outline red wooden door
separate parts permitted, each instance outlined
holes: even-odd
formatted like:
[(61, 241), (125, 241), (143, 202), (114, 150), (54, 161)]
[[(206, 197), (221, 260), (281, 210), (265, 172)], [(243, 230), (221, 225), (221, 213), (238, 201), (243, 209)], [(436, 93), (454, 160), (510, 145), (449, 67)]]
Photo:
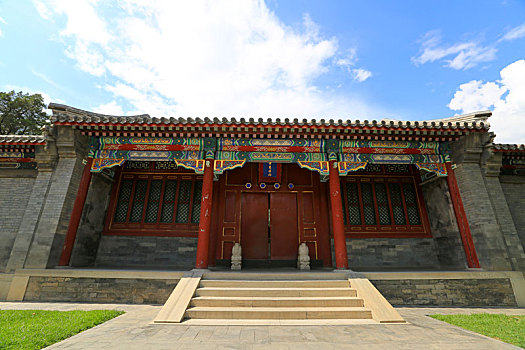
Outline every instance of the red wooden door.
[(296, 193), (271, 193), (270, 196), (270, 252), (272, 260), (296, 260), (298, 252), (298, 230), (297, 207)]
[(243, 259), (268, 259), (269, 254), (268, 249), (268, 194), (264, 193), (242, 193), (241, 216), (241, 237), (242, 255)]

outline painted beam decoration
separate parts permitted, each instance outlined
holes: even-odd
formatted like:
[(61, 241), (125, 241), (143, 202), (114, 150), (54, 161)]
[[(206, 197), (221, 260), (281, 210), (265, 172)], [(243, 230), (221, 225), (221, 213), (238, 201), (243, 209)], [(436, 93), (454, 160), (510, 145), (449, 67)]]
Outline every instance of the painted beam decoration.
[(204, 139), (196, 138), (170, 138), (136, 137), (91, 137), (90, 142), (90, 148), (88, 156), (94, 158), (91, 170), (93, 172), (99, 172), (103, 169), (112, 167), (122, 165), (124, 161), (169, 161), (174, 162), (179, 166), (193, 170), (197, 173), (202, 173), (204, 169), (204, 154), (203, 150), (204, 143)]
[(427, 163), (443, 163), (446, 161), (444, 156), (438, 155), (432, 155), (410, 154), (341, 154), (341, 161), (346, 162), (365, 162), (375, 164), (404, 164)]
[(325, 161), (327, 156), (323, 153), (304, 153), (282, 152), (255, 152), (237, 151), (235, 152), (223, 151), (217, 153), (216, 159), (225, 160), (245, 160), (249, 162), (265, 162), (288, 163), (296, 163), (299, 161)]
[(311, 153), (324, 153), (324, 140), (320, 139), (269, 139), (221, 138), (218, 141), (218, 151), (241, 152), (258, 152)]
[(37, 169), (37, 164), (35, 161), (35, 154), (34, 150), (26, 151), (15, 151), (0, 149), (0, 168), (7, 169)]
[(227, 170), (231, 170), (240, 167), (244, 166), (246, 162), (246, 160), (216, 160), (214, 163), (214, 173), (217, 174), (222, 174)]
[(415, 166), (420, 170), (424, 170), (428, 172), (434, 173), (438, 176), (447, 176), (447, 171), (446, 167), (444, 163), (415, 163)]
[(176, 164), (200, 173), (203, 169), (203, 159), (215, 158), (214, 173), (221, 174), (225, 171), (241, 167), (247, 162), (270, 163), (295, 163), (304, 168), (319, 172), (323, 177), (329, 174), (327, 162), (331, 159), (339, 161), (338, 169), (341, 176), (362, 169), (368, 164), (414, 164), (420, 169), (435, 173), (440, 176), (446, 176), (445, 162), (450, 160), (448, 143), (444, 142), (395, 141), (298, 139), (199, 138), (180, 138), (102, 136), (104, 137), (91, 137), (89, 156), (95, 159), (91, 171), (98, 172), (104, 169), (119, 165), (126, 161), (146, 161), (175, 162)]
[(365, 169), (368, 163), (366, 162), (338, 162), (338, 168), (339, 176), (345, 176), (350, 172), (357, 171), (363, 169)]
[(440, 154), (440, 143), (435, 141), (431, 142), (407, 141), (383, 141), (361, 140), (344, 140), (340, 142), (340, 153), (354, 153), (377, 154)]
[(198, 174), (203, 174), (204, 172), (205, 164), (205, 160), (175, 160), (175, 163), (179, 166), (183, 167), (187, 169), (193, 170)]
[(91, 172), (100, 172), (104, 169), (111, 168), (115, 166), (119, 166), (123, 164), (125, 161), (125, 159), (118, 159), (98, 158), (94, 158), (93, 162), (91, 166)]
[(428, 142), (418, 141), (389, 141), (385, 140), (381, 141), (365, 140), (342, 140), (339, 145), (340, 158), (339, 167), (339, 173), (343, 176), (352, 171), (356, 171), (364, 168), (368, 164), (413, 164), (419, 169), (434, 173), (439, 176), (446, 176), (447, 172), (444, 163), (450, 160), (450, 147), (448, 142), (440, 142), (432, 141)]
[(502, 174), (511, 175), (520, 175), (525, 174), (525, 156), (521, 155), (508, 155), (504, 154), (502, 161), (502, 166), (501, 168)]
[(136, 161), (164, 161), (187, 160), (191, 160), (204, 159), (203, 152), (197, 151), (134, 151), (98, 150), (89, 153), (89, 156), (95, 158), (118, 159), (122, 159)]
[(170, 138), (148, 137), (111, 137), (92, 137), (90, 147), (97, 150), (125, 150), (148, 151), (199, 151), (203, 149), (203, 138)]
[(327, 161), (298, 161), (298, 165), (302, 168), (305, 168), (310, 170), (319, 172), (321, 176), (328, 176), (329, 174), (329, 162)]

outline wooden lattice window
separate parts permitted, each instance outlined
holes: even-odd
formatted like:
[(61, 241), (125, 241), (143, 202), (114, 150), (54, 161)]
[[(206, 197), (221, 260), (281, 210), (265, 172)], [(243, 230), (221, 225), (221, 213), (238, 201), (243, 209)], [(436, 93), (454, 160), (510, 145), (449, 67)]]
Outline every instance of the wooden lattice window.
[(136, 235), (196, 235), (199, 221), (202, 190), (202, 178), (191, 174), (173, 174), (145, 173), (137, 172), (133, 174), (132, 170), (120, 172), (118, 181), (115, 186), (106, 221), (105, 234)]
[(414, 176), (395, 175), (390, 176), (379, 170), (377, 175), (366, 173), (341, 178), (341, 191), (345, 229), (347, 235), (357, 237), (430, 237), (430, 231), (426, 212), (421, 190)]

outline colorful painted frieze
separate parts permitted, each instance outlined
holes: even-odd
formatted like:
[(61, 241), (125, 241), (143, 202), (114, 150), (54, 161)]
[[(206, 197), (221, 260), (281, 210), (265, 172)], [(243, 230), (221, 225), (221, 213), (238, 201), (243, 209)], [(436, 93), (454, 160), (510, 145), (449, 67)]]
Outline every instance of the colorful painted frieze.
[(221, 174), (225, 172), (223, 171), (230, 170), (244, 166), (246, 162), (246, 160), (216, 160), (214, 163), (214, 173), (217, 174)]
[(444, 156), (438, 155), (405, 154), (345, 154), (340, 154), (340, 160), (344, 162), (362, 162), (384, 164), (392, 163), (393, 164), (404, 164), (427, 163), (443, 163), (447, 160)]
[(221, 160), (245, 160), (249, 162), (269, 162), (292, 163), (296, 163), (299, 161), (327, 161), (325, 153), (303, 153), (281, 152), (231, 152), (223, 151), (221, 152), (217, 152), (216, 159)]
[(324, 140), (320, 139), (257, 139), (235, 138), (219, 138), (217, 142), (218, 144), (218, 151), (235, 151), (268, 152), (297, 152), (318, 153), (322, 153), (324, 148)]
[(203, 152), (197, 151), (146, 151), (102, 150), (95, 151), (90, 151), (89, 156), (98, 159), (104, 158), (111, 159), (120, 159), (140, 161), (159, 161), (182, 160), (192, 160), (203, 159)]

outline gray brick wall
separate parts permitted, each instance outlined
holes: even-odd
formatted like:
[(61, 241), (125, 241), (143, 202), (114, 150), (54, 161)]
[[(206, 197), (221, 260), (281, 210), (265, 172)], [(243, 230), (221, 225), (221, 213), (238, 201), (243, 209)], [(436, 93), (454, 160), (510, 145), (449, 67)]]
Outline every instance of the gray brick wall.
[[(435, 249), (435, 245), (433, 240), (429, 238), (369, 238), (365, 239), (355, 238), (350, 238), (346, 240), (349, 266), (349, 268), (408, 268), (412, 267), (423, 268), (435, 268), (439, 266)], [(332, 251), (333, 249), (333, 239), (332, 241)], [(335, 254), (333, 256), (335, 260)]]
[(418, 305), (441, 306), (509, 306), (516, 307), (517, 305), (511, 284), (509, 279), (406, 279), (402, 280), (369, 280), (392, 305)]
[(34, 233), (36, 229), (48, 191), (52, 174), (52, 171), (39, 171), (32, 187), (30, 197), (22, 218), (22, 221), (16, 236), (9, 259), (6, 270), (6, 272), (14, 272), (16, 269), (23, 268)]
[(501, 186), (517, 232), (524, 250), (525, 250), (525, 177), (521, 176), (503, 175), (505, 176), (500, 176)]
[(466, 268), (466, 260), (457, 224), (450, 197), (448, 186), (445, 178), (441, 178), (422, 186), (423, 194), (431, 227), (431, 231), (435, 244), (437, 259), (441, 268)]
[[(63, 185), (67, 190), (64, 197), (62, 197), (63, 193), (57, 193), (57, 196), (64, 198), (54, 237), (49, 254), (47, 265), (49, 267), (57, 266), (60, 258), (73, 207), (77, 194), (80, 181), (85, 166), (82, 161), (82, 158), (78, 157), (79, 158), (66, 159), (70, 165), (71, 169), (65, 173), (60, 178)], [(57, 166), (56, 174), (60, 170)]]
[[(525, 271), (525, 254), (510, 211), (499, 179), (497, 176), (485, 176), (485, 184), (491, 200), (498, 224), (503, 235), (503, 241), (505, 244), (508, 256), (513, 270), (518, 270)], [(522, 197), (522, 209), (525, 209), (525, 197)]]
[(96, 266), (103, 267), (138, 267), (161, 268), (172, 268), (189, 269), (193, 268), (195, 264), (197, 244), (197, 238), (191, 237), (158, 237), (136, 236), (113, 236), (103, 235), (100, 242), (96, 262)]
[(30, 177), (25, 178), (23, 177), (0, 177), (0, 272), (5, 272), (12, 248), (25, 212), (31, 193), (35, 179)]
[(92, 180), (88, 192), (77, 234), (71, 259), (70, 265), (77, 267), (93, 266), (94, 265), (103, 228), (111, 190), (113, 182), (102, 174), (93, 173)]
[(500, 228), (496, 219), (493, 207), (485, 185), (484, 177), (482, 175), (479, 163), (469, 162), (468, 163), (457, 164), (456, 175), (463, 203), (470, 227), (474, 243), (480, 263), (481, 267), (488, 270), (512, 270), (512, 266), (509, 259), (509, 255), (506, 248)]
[(28, 284), (24, 298), (24, 301), (82, 302), (101, 303), (120, 303), (143, 304), (164, 304), (178, 282), (178, 280), (150, 279), (114, 278), (80, 278), (58, 277), (38, 277), (34, 276), (29, 278)]
[(50, 186), (38, 224), (24, 268), (40, 268), (53, 267), (58, 264), (73, 203), (78, 188), (79, 174), (83, 167), (81, 160), (76, 158), (68, 158), (62, 157), (59, 160), (51, 180)]

